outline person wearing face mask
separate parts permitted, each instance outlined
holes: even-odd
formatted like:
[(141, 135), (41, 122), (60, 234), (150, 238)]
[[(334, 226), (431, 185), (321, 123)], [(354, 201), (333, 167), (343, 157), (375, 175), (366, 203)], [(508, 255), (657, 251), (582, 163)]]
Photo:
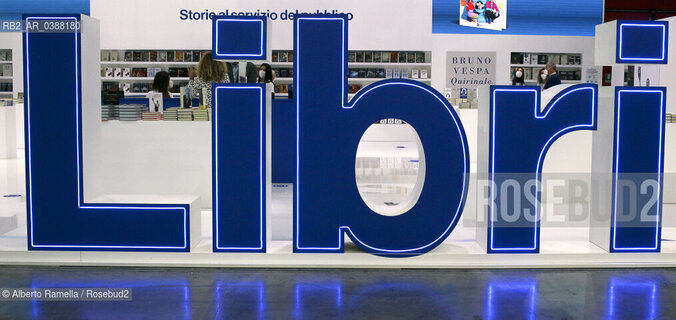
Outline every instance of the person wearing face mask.
[(552, 62), (548, 62), (545, 67), (547, 72), (548, 77), (547, 78), (543, 87), (543, 91), (551, 87), (562, 84), (561, 83), (561, 81), (557, 73), (557, 69), (556, 65)]
[(547, 79), (547, 70), (544, 68), (543, 68), (539, 70), (537, 78), (537, 82), (540, 87), (543, 87)]
[[(275, 77), (274, 72), (269, 64), (265, 63), (263, 63), (260, 67), (258, 73), (258, 83), (274, 83), (274, 79)], [(274, 100), (275, 95), (274, 90), (272, 93), (272, 97)]]
[(262, 63), (260, 67), (258, 73), (258, 83), (273, 83), (274, 81), (274, 73), (270, 65), (266, 63)]
[(518, 68), (517, 68), (513, 76), (512, 81), (512, 85), (521, 85), (521, 86), (525, 85), (524, 80), (524, 69), (520, 67)]

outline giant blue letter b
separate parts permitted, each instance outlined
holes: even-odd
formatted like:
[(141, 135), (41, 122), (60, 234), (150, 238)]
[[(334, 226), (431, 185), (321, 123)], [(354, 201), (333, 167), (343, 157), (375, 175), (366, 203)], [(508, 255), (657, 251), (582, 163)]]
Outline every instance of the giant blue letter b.
[[(294, 252), (343, 252), (343, 231), (360, 247), (368, 252), (381, 255), (406, 256), (424, 253), (434, 248), (446, 238), (457, 223), (462, 211), (468, 186), (469, 154), (465, 133), (456, 113), (444, 98), (431, 88), (418, 82), (400, 79), (377, 82), (363, 89), (348, 104), (346, 92), (347, 18), (343, 16), (299, 16), (295, 22), (295, 83), (298, 113), (297, 132), (297, 175), (294, 224)], [(426, 169), (422, 191), (416, 204), (407, 212), (398, 216), (386, 217), (374, 213), (360, 197), (355, 178), (355, 156), (361, 136), (372, 123), (384, 118), (399, 118), (412, 125), (416, 130), (425, 149)]]

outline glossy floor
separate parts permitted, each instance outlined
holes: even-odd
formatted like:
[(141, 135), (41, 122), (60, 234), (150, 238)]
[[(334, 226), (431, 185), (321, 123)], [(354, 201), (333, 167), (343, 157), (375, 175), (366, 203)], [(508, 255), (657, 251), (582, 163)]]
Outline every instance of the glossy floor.
[(0, 288), (93, 287), (132, 288), (132, 302), (61, 302), (29, 301), (0, 303), (0, 319), (30, 319), (41, 318), (76, 319), (377, 319), (676, 319), (676, 269), (606, 270), (470, 270), (463, 271), (435, 270), (260, 270), (238, 269), (180, 269), (1, 267), (0, 272)]

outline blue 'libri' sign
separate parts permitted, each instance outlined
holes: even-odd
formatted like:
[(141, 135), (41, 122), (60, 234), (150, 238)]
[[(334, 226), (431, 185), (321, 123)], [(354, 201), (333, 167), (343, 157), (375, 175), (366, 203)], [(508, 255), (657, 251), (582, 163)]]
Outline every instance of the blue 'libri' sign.
[[(298, 15), (294, 22), (294, 87), (296, 91), (296, 169), (293, 242), (293, 252), (343, 252), (344, 233), (361, 249), (374, 254), (396, 257), (424, 254), (442, 243), (457, 224), (467, 199), (469, 175), (469, 149), (464, 129), (453, 107), (434, 89), (418, 82), (404, 79), (383, 80), (365, 87), (348, 103), (346, 88), (348, 18), (344, 15)], [(81, 38), (79, 33), (25, 33), (24, 38), (26, 105), (26, 160), (29, 249), (94, 250), (190, 251), (188, 205), (110, 204), (85, 204), (82, 194), (82, 121)], [(522, 178), (514, 173), (528, 174), (536, 204), (525, 208), (534, 219), (506, 220), (492, 213), (505, 211), (501, 202), (490, 203), (491, 220), (488, 229), (488, 253), (537, 253), (539, 249), (539, 183), (543, 159), (554, 140), (571, 131), (596, 129), (598, 93), (596, 85), (582, 84), (565, 89), (542, 111), (541, 106), (538, 87), (490, 87), (490, 141), (489, 172), (493, 185)], [(265, 252), (265, 226), (269, 165), (268, 97), (265, 85), (213, 84), (213, 102), (214, 251), (242, 251)], [(375, 214), (360, 197), (354, 174), (356, 149), (364, 131), (377, 120), (399, 118), (414, 126), (424, 147), (426, 165), (424, 185), (416, 203), (405, 213), (391, 218)], [(621, 89), (617, 93), (613, 174), (615, 183), (631, 173), (646, 173), (658, 183), (644, 187), (661, 191), (665, 89)], [(217, 17), (214, 21), (214, 55), (224, 59), (266, 59), (266, 18)], [(615, 218), (612, 223), (613, 251), (659, 251), (659, 226), (661, 200), (649, 214), (658, 217), (657, 222), (637, 228)], [(80, 19), (79, 15), (25, 16), (26, 23), (38, 19)], [(644, 30), (653, 38), (653, 29), (631, 29), (622, 31), (637, 37)], [(647, 57), (643, 52), (624, 50), (625, 58)], [(493, 187), (490, 198), (496, 199), (501, 191)], [(624, 201), (619, 192), (612, 194), (616, 203)], [(511, 200), (524, 203), (525, 193)], [(232, 34), (248, 35), (245, 42)], [(636, 104), (650, 107), (637, 109)]]

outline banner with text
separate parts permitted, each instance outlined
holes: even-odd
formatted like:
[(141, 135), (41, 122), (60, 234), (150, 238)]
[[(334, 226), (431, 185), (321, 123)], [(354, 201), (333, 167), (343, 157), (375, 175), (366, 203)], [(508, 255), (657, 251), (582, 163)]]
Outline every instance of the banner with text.
[[(446, 92), (450, 92), (451, 97), (448, 98), (475, 100), (476, 96), (476, 90), (479, 86), (496, 84), (496, 52), (452, 52), (448, 51), (446, 59)], [(474, 101), (463, 101), (471, 104)]]

